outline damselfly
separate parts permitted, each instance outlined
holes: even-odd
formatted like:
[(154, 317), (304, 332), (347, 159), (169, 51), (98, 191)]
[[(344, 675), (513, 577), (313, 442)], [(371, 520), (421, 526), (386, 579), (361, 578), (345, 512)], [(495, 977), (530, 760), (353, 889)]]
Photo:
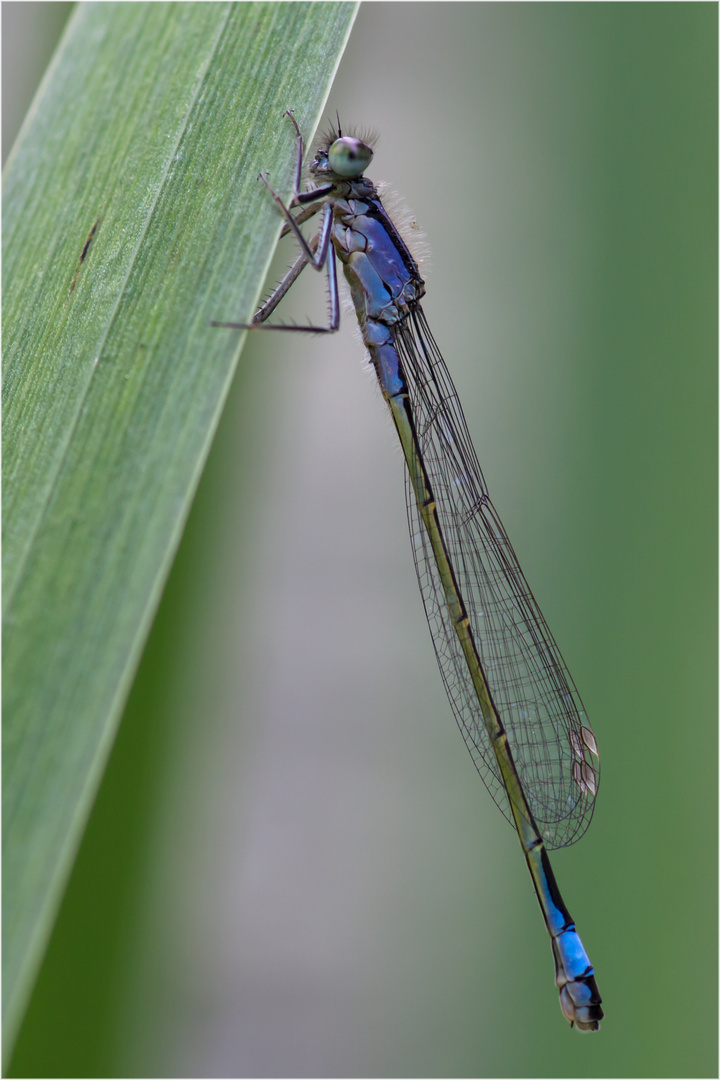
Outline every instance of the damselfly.
[[(562, 1012), (580, 1030), (597, 1030), (603, 1014), (594, 972), (557, 885), (546, 850), (576, 842), (590, 823), (599, 780), (597, 745), (572, 679), (521, 570), (505, 530), (491, 502), (452, 380), (427, 324), (420, 302), (426, 290), (415, 260), (385, 210), (374, 185), (363, 175), (374, 154), (367, 140), (342, 134), (339, 123), (322, 137), (309, 168), (311, 187), (302, 192), (303, 139), (292, 112), (287, 112), (296, 131), (297, 149), (294, 195), (288, 208), (273, 190), (265, 174), (260, 174), (286, 222), (282, 234), (294, 233), (302, 252), (250, 324), (215, 322), (220, 327), (333, 333), (340, 324), (336, 256), (342, 264), (367, 349), (402, 445), (405, 461), (407, 513), (417, 575), (440, 669), (453, 712), (477, 768), (497, 805), (517, 831), (552, 943)], [(328, 326), (293, 326), (265, 322), (308, 264), (318, 271), (327, 266), (331, 316)], [(309, 243), (298, 226), (319, 213), (321, 225)]]

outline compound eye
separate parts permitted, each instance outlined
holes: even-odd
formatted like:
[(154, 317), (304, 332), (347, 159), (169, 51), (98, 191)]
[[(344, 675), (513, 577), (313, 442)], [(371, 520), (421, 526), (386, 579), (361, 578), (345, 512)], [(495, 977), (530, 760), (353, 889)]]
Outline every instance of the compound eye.
[(349, 136), (345, 136), (334, 141), (328, 151), (328, 162), (331, 170), (338, 176), (349, 178), (361, 175), (372, 159), (373, 153), (370, 147), (359, 139)]

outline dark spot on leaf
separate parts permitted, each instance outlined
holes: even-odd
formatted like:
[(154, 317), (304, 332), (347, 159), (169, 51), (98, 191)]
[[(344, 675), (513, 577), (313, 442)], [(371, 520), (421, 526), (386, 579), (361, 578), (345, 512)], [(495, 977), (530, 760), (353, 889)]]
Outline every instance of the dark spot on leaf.
[(97, 218), (93, 224), (87, 236), (82, 249), (75, 272), (69, 288), (69, 294), (72, 294), (77, 282), (82, 264), (86, 258), (91, 244), (92, 243), (100, 223), (100, 218)]

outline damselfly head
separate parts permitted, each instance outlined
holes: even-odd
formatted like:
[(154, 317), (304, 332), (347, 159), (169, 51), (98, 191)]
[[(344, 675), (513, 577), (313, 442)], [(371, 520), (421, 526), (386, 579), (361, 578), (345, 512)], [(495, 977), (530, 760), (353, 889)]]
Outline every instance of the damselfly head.
[(334, 141), (328, 150), (328, 164), (331, 171), (340, 176), (349, 178), (361, 175), (372, 159), (373, 155), (372, 149), (361, 140), (351, 136), (343, 136)]
[(314, 159), (309, 166), (309, 171), (316, 175), (333, 174), (344, 179), (354, 178), (360, 176), (372, 160), (373, 152), (371, 148), (361, 140), (350, 136), (343, 136), (336, 139), (325, 149), (319, 148)]
[(343, 135), (338, 117), (337, 129), (332, 127), (323, 134), (318, 143), (314, 158), (309, 167), (310, 173), (314, 175), (333, 175), (343, 179), (360, 177), (373, 158), (372, 139), (368, 132), (360, 132), (356, 135), (347, 134)]

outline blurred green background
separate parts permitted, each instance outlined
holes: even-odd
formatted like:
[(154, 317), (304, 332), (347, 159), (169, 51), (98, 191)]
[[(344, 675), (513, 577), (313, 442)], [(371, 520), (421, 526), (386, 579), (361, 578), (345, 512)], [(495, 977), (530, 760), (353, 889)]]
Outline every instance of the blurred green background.
[[(552, 859), (560, 884), (594, 964), (607, 1015), (599, 1035), (571, 1033), (558, 1009), (550, 947), (517, 841), (483, 788), (451, 719), (418, 597), (406, 532), (400, 455), (348, 314), (338, 338), (313, 341), (258, 336), (249, 342), (172, 572), (12, 1063), (13, 1076), (717, 1076), (717, 791), (716, 610), (717, 6), (709, 4), (376, 3), (362, 7), (330, 99), (328, 112), (382, 133), (370, 174), (403, 193), (431, 246), (426, 312), (456, 381), (489, 486), (525, 570), (579, 687), (598, 737), (604, 774), (594, 823), (582, 843)], [(3, 4), (3, 47), (25, 66), (22, 19), (33, 18), (32, 47), (65, 4)], [(317, 279), (306, 282), (293, 310), (300, 317), (324, 310)], [(4, 61), (3, 108), (22, 86)]]

